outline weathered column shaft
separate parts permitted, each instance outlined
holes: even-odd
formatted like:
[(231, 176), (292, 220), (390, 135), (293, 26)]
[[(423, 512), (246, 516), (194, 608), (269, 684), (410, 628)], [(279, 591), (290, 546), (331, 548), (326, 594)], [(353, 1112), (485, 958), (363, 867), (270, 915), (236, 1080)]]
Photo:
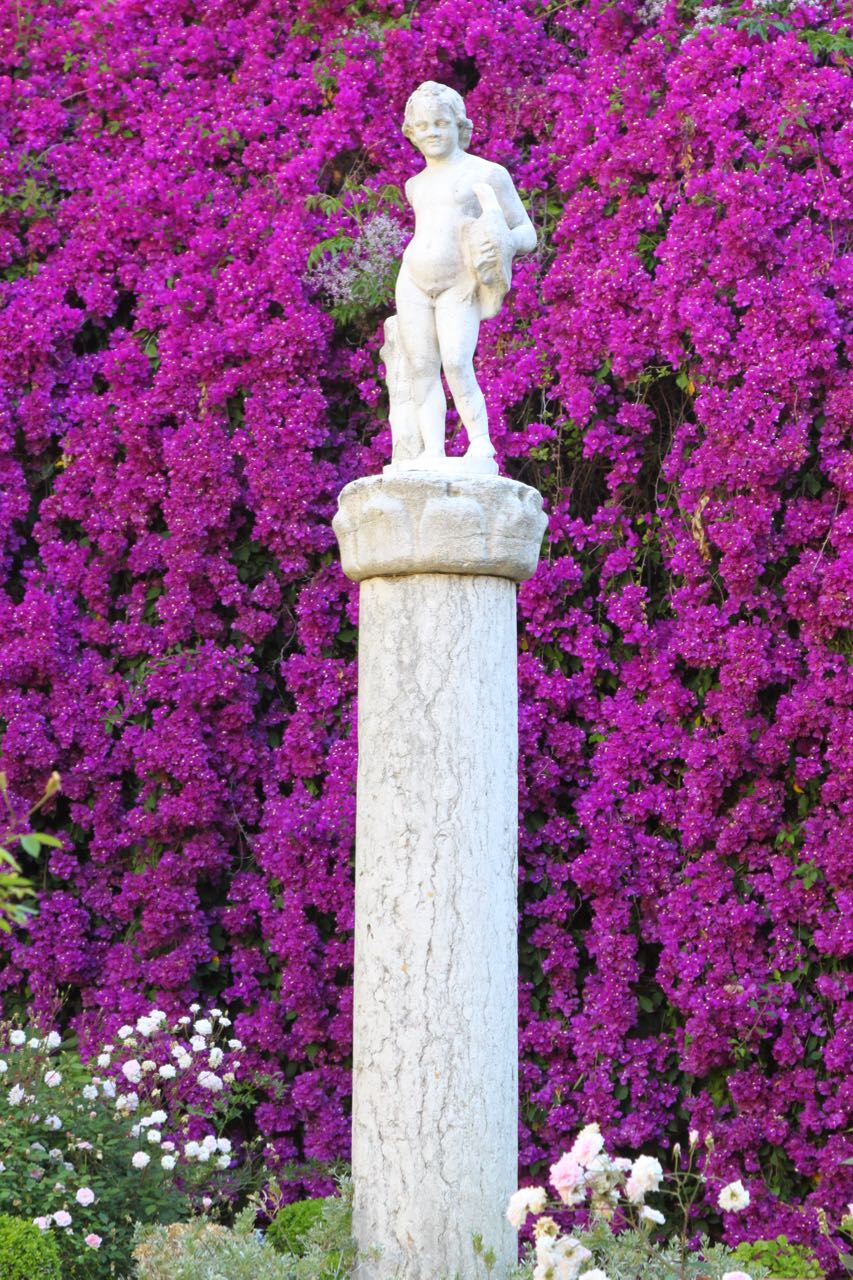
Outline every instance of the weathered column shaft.
[(423, 475), (358, 481), (343, 492), (336, 526), (345, 571), (362, 582), (360, 601), (353, 1138), (354, 1232), (361, 1251), (377, 1250), (359, 1271), (365, 1280), (469, 1280), (477, 1273), (471, 1235), (479, 1232), (504, 1269), (515, 1261), (516, 1236), (503, 1215), (517, 1178), (517, 689), (515, 583), (534, 571), (544, 523), (538, 493), (504, 478), (449, 480)]
[(353, 1167), (359, 1240), (383, 1243), (386, 1253), (375, 1275), (418, 1277), (469, 1276), (473, 1270), (471, 1235), (477, 1230), (502, 1255), (515, 1246), (515, 1234), (501, 1215), (517, 1179), (517, 952), (516, 940), (517, 728), (515, 584), (502, 578), (429, 574), (369, 580), (362, 587), (360, 609), (358, 815), (357, 828)]

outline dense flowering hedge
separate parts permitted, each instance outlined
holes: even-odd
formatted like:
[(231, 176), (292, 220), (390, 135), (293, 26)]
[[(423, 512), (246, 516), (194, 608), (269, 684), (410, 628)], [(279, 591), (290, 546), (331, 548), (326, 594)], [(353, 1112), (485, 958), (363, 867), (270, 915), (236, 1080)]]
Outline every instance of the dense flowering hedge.
[(520, 591), (522, 717), (522, 1164), (535, 1173), (583, 1121), (599, 1120), (614, 1148), (664, 1147), (692, 1126), (715, 1135), (709, 1186), (742, 1176), (753, 1202), (728, 1233), (815, 1240), (819, 1205), (834, 1213), (850, 1198), (851, 1006), (853, 791), (851, 352), (852, 40), (839, 4), (705, 9), (649, 1), (439, 0), (260, 0), (2, 0), (0, 102), (0, 683), (4, 763), (21, 804), (58, 768), (65, 785), (46, 822), (64, 841), (44, 868), (39, 919), (8, 942), (0, 980), (7, 1008), (64, 997), (77, 1022), (131, 1020), (153, 997), (170, 1009), (199, 989), (234, 1008), (247, 1070), (279, 1062), (284, 1087), (257, 1102), (256, 1120), (282, 1158), (348, 1154), (356, 593), (339, 571), (329, 522), (342, 483), (380, 467), (390, 446), (378, 352), (393, 246), (408, 217), (398, 193), (416, 158), (398, 129), (407, 92), (426, 77), (459, 87), (475, 122), (474, 148), (511, 168), (540, 233), (540, 250), (518, 267), (512, 303), (482, 334), (481, 375), (506, 471), (542, 488), (551, 514), (550, 546), (536, 577)]

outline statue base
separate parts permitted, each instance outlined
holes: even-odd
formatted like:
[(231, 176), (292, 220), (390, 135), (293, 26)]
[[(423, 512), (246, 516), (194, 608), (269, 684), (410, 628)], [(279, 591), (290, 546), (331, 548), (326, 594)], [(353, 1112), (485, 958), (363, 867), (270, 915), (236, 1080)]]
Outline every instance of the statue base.
[(416, 458), (395, 461), (383, 467), (383, 474), (389, 476), (416, 473), (458, 477), (471, 476), (498, 475), (499, 469), (494, 457), (466, 457), (430, 456), (422, 455)]

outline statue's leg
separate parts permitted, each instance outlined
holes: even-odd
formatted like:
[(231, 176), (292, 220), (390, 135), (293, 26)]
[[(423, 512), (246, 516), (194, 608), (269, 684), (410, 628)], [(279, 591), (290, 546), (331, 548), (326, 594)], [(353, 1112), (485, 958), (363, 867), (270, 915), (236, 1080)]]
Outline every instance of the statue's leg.
[(426, 456), (444, 456), (446, 401), (440, 377), (441, 361), (437, 337), (434, 302), (412, 281), (404, 265), (399, 274), (396, 289), (397, 333), (407, 360), (411, 377), (413, 399), (416, 407), (418, 424)]
[(492, 457), (495, 451), (489, 437), (487, 412), (484, 398), (476, 379), (473, 362), (480, 326), (480, 310), (478, 302), (461, 298), (456, 290), (451, 289), (441, 295), (436, 304), (436, 323), (442, 367), (452, 394), (454, 403), (468, 435), (469, 446), (465, 456)]

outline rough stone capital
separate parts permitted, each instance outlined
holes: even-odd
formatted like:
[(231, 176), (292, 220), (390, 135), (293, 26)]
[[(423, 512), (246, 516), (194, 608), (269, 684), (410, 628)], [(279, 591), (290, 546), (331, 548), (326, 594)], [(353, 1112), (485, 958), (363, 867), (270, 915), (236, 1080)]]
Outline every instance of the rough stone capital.
[(343, 488), (333, 526), (340, 548), (343, 571), (354, 582), (374, 577), (436, 573), (495, 576), (521, 582), (534, 574), (547, 521), (538, 490), (503, 476), (477, 476), (453, 478), (423, 472), (419, 473), (363, 477)]

